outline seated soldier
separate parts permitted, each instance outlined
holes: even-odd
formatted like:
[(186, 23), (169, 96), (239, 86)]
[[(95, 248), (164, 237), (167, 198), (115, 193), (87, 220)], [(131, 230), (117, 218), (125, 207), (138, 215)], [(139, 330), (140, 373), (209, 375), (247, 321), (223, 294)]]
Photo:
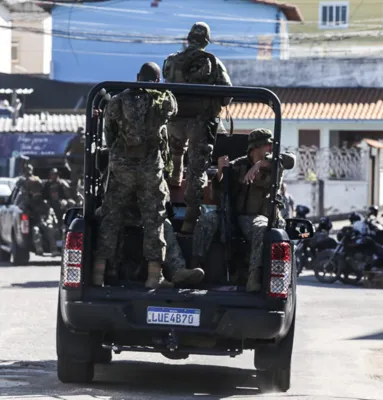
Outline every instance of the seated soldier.
[[(191, 269), (187, 269), (185, 260), (181, 249), (178, 242), (171, 223), (169, 219), (165, 219), (164, 224), (164, 236), (166, 244), (165, 266), (166, 266), (170, 276), (171, 282), (176, 285), (189, 284), (196, 284), (201, 282), (204, 277), (204, 272), (201, 268)], [(132, 198), (126, 200), (130, 205), (124, 214), (125, 226), (134, 227), (142, 227), (142, 221), (141, 214), (137, 202), (137, 197), (132, 195)], [(99, 153), (98, 167), (101, 175), (101, 186), (102, 194), (106, 192), (108, 181), (108, 149), (102, 149)], [(101, 205), (96, 211), (96, 216), (101, 217), (103, 216), (103, 210)], [(168, 203), (170, 200), (170, 194), (168, 190)], [(117, 275), (117, 270), (112, 272)]]
[[(259, 291), (261, 287), (261, 277), (263, 242), (263, 237), (268, 221), (270, 189), (271, 185), (271, 164), (270, 164), (273, 139), (271, 131), (264, 129), (255, 129), (249, 134), (248, 141), (247, 155), (229, 162), (228, 156), (223, 156), (218, 159), (218, 170), (216, 176), (212, 179), (213, 195), (214, 199), (219, 201), (222, 181), (222, 171), (224, 167), (229, 167), (229, 186), (232, 209), (235, 219), (245, 239), (251, 243), (251, 252), (247, 283), (247, 291)], [(193, 242), (193, 266), (203, 266), (214, 236), (219, 226), (219, 215), (215, 210), (202, 215), (195, 228)], [(295, 155), (291, 153), (283, 153), (281, 157), (281, 164), (278, 186), (280, 186), (284, 169), (292, 169), (295, 164)], [(283, 225), (283, 221), (277, 211), (279, 227)]]

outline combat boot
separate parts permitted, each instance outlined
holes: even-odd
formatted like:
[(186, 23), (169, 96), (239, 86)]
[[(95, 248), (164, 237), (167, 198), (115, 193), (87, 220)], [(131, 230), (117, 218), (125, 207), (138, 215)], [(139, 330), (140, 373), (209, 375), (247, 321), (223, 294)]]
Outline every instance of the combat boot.
[(104, 277), (106, 266), (106, 261), (104, 260), (99, 259), (94, 263), (92, 275), (92, 281), (93, 285), (98, 286), (102, 286), (102, 285), (104, 281)]
[(183, 160), (184, 156), (180, 156), (173, 156), (172, 158), (173, 164), (173, 168), (172, 175), (169, 181), (169, 185), (173, 187), (181, 187), (182, 182), (183, 178)]
[(195, 226), (200, 215), (200, 208), (198, 207), (187, 207), (186, 212), (186, 213), (181, 229), (181, 233), (193, 233)]
[(175, 285), (188, 284), (192, 284), (192, 285), (200, 283), (203, 279), (205, 275), (204, 271), (200, 268), (196, 268), (192, 269), (181, 268), (176, 271), (172, 279), (172, 281)]
[(148, 277), (145, 283), (145, 287), (152, 289), (163, 288), (172, 288), (174, 285), (170, 282), (165, 279), (162, 272), (162, 267), (160, 263), (151, 261), (149, 262), (148, 263)]
[(262, 273), (261, 268), (258, 267), (250, 271), (249, 272), (246, 288), (247, 293), (248, 292), (258, 292), (260, 291), (262, 286), (261, 283), (261, 275), (262, 277), (261, 271)]

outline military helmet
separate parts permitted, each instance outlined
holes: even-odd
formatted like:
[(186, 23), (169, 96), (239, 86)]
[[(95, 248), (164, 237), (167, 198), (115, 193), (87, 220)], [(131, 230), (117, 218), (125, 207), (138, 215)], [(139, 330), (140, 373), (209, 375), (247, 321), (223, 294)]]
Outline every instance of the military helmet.
[(196, 22), (192, 27), (188, 35), (187, 39), (189, 43), (192, 42), (196, 42), (199, 44), (206, 46), (210, 43), (211, 37), (210, 29), (209, 25), (203, 22)]
[(24, 170), (28, 172), (33, 172), (34, 168), (33, 165), (28, 163), (29, 164), (25, 164)]
[(248, 139), (248, 145), (247, 152), (249, 152), (255, 148), (258, 148), (264, 145), (271, 144), (273, 143), (273, 137), (272, 132), (268, 129), (259, 128), (250, 132)]

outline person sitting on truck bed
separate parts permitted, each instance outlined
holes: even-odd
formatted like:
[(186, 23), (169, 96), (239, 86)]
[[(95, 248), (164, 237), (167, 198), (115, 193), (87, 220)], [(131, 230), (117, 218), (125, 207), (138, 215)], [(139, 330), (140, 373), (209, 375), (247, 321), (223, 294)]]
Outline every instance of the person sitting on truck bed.
[[(93, 275), (93, 285), (103, 285), (106, 261), (113, 258), (118, 236), (125, 221), (124, 215), (129, 206), (129, 199), (135, 192), (142, 217), (144, 233), (143, 246), (143, 254), (148, 263), (148, 277), (145, 284), (146, 288), (173, 287), (173, 283), (165, 280), (162, 271), (162, 265), (165, 260), (166, 244), (164, 237), (164, 222), (166, 218), (166, 183), (163, 175), (164, 163), (161, 151), (163, 147), (165, 128), (169, 118), (177, 114), (178, 108), (176, 99), (170, 91), (147, 89), (128, 89), (113, 97), (105, 109), (105, 139), (110, 152), (108, 187), (105, 196), (103, 207), (105, 211), (100, 226)], [(137, 81), (160, 82), (160, 67), (154, 63), (147, 63), (142, 66), (137, 77)]]
[[(198, 268), (194, 269), (186, 269), (186, 262), (171, 223), (167, 217), (164, 222), (164, 236), (166, 244), (166, 254), (164, 264), (168, 271), (172, 283), (178, 286), (186, 284), (196, 284), (201, 282), (204, 277), (204, 271)], [(142, 218), (136, 195), (132, 193), (125, 214), (124, 227), (142, 227)], [(101, 191), (103, 194), (107, 191), (109, 153), (108, 149), (101, 149), (98, 154), (98, 168), (100, 173)], [(96, 215), (102, 219), (104, 212), (102, 205), (96, 211)], [(118, 272), (112, 265), (108, 276), (117, 276)], [(166, 184), (166, 195), (167, 205), (170, 201), (170, 193)]]
[[(229, 187), (233, 213), (237, 216), (236, 221), (242, 233), (247, 241), (251, 242), (251, 252), (247, 283), (247, 291), (260, 291), (263, 243), (263, 237), (268, 221), (268, 210), (271, 182), (270, 156), (273, 140), (271, 131), (264, 129), (256, 129), (249, 133), (247, 155), (229, 162), (228, 156), (223, 156), (218, 159), (218, 171), (212, 181), (213, 197), (218, 200), (221, 189), (222, 171), (223, 167), (229, 167)], [(203, 265), (214, 236), (219, 226), (219, 216), (216, 210), (203, 215), (197, 223), (193, 240), (193, 265)], [(283, 169), (292, 169), (295, 164), (295, 155), (291, 153), (285, 153), (280, 155), (282, 160), (278, 185), (282, 182)], [(280, 214), (278, 217), (282, 223)]]
[(75, 201), (69, 198), (68, 193), (69, 195), (70, 188), (66, 181), (61, 179), (60, 178), (57, 168), (53, 168), (50, 172), (49, 179), (45, 184), (43, 189), (43, 193), (44, 197), (48, 202), (53, 209), (57, 218), (59, 225), (61, 225), (62, 220), (64, 213), (66, 209), (75, 206)]

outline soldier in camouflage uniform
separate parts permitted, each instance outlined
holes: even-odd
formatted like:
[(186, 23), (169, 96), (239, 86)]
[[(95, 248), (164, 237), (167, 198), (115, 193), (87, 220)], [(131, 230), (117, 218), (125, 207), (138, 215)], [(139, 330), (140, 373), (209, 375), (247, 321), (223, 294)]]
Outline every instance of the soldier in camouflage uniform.
[(66, 154), (67, 158), (66, 157), (67, 165), (71, 172), (71, 182), (72, 198), (77, 200), (78, 186), (78, 181), (82, 178), (84, 169), (84, 157), (85, 139), (84, 130), (81, 126), (77, 132), (76, 136), (68, 143), (64, 152)]
[(50, 172), (49, 180), (45, 183), (43, 191), (44, 198), (48, 201), (48, 203), (53, 209), (60, 225), (61, 225), (62, 220), (64, 212), (69, 208), (75, 206), (74, 200), (70, 199), (68, 195), (70, 190), (69, 186), (66, 181), (60, 179), (58, 170), (54, 167)]
[[(263, 236), (267, 227), (269, 210), (268, 208), (271, 183), (271, 167), (270, 163), (273, 139), (270, 131), (266, 129), (256, 129), (249, 134), (247, 155), (230, 162), (227, 156), (220, 157), (218, 161), (218, 171), (216, 177), (212, 181), (214, 199), (219, 201), (219, 194), (221, 190), (222, 171), (223, 167), (229, 167), (229, 184), (232, 207), (237, 224), (247, 241), (251, 242), (251, 251), (247, 287), (247, 291), (260, 291), (261, 273), (263, 253)], [(203, 264), (215, 234), (219, 227), (219, 216), (216, 211), (205, 213), (198, 222), (195, 231), (193, 245), (193, 261), (195, 265)], [(280, 186), (283, 176), (283, 170), (288, 170), (293, 168), (295, 164), (295, 155), (291, 153), (282, 153), (281, 158), (281, 165), (278, 185)], [(277, 209), (278, 226), (283, 227), (283, 222)]]
[[(166, 252), (164, 264), (168, 269), (172, 283), (176, 285), (189, 284), (196, 284), (202, 281), (204, 277), (204, 271), (198, 268), (194, 269), (186, 269), (186, 262), (178, 242), (172, 225), (169, 219), (165, 219), (164, 224), (164, 237), (166, 244)], [(127, 199), (123, 227), (141, 227), (143, 223), (141, 214), (137, 199), (136, 193), (132, 193), (130, 197)], [(101, 189), (104, 194), (106, 192), (108, 183), (108, 153), (107, 149), (101, 149), (100, 156), (99, 169), (102, 188)], [(103, 205), (96, 210), (97, 217), (103, 218), (105, 211)], [(170, 201), (170, 193), (166, 182), (164, 182), (164, 188), (166, 192), (166, 201)], [(113, 270), (113, 274), (116, 275), (117, 271)]]
[[(217, 118), (220, 114), (223, 107), (231, 103), (229, 98), (192, 97), (177, 96), (178, 107), (179, 111), (176, 120), (169, 122), (168, 128), (173, 164), (173, 172), (169, 182), (171, 186), (180, 187), (183, 179), (184, 155), (188, 150), (188, 164), (184, 197), (187, 207), (185, 219), (181, 231), (185, 233), (192, 233), (196, 222), (200, 214), (200, 208), (203, 198), (203, 189), (207, 182), (206, 172), (210, 164), (218, 125)], [(172, 54), (165, 60), (163, 67), (164, 78), (167, 82), (176, 83), (206, 84), (231, 86), (231, 82), (225, 67), (221, 61), (213, 55), (204, 50), (210, 41), (210, 28), (206, 23), (198, 22), (192, 26), (188, 36), (188, 47), (184, 51)]]
[(38, 255), (43, 255), (43, 250), (41, 232), (44, 234), (49, 242), (51, 251), (53, 256), (56, 256), (60, 254), (57, 248), (55, 236), (50, 228), (52, 224), (48, 221), (49, 219), (50, 208), (43, 199), (43, 186), (42, 182), (38, 176), (33, 175), (33, 166), (28, 163), (25, 167), (25, 171), (24, 176), (19, 179), (16, 183), (16, 187), (18, 187), (22, 193), (18, 203), (19, 207), (27, 211), (30, 217), (32, 227), (32, 238), (37, 256)]
[[(167, 188), (163, 176), (164, 162), (161, 153), (161, 142), (166, 124), (169, 118), (177, 113), (177, 102), (172, 92), (147, 89), (129, 89), (112, 98), (105, 110), (105, 138), (109, 151), (109, 177), (103, 205), (103, 216), (100, 226), (98, 241), (98, 246), (93, 274), (93, 283), (98, 286), (103, 283), (106, 261), (115, 257), (115, 250), (119, 234), (128, 216), (131, 199), (136, 196), (142, 219), (144, 231), (143, 254), (148, 263), (148, 278), (145, 284), (147, 288), (172, 287), (173, 283), (166, 281), (162, 273), (162, 265), (165, 261), (166, 245), (164, 234), (164, 223), (166, 216), (166, 204)], [(160, 69), (156, 63), (148, 63), (143, 65), (138, 75), (138, 81), (146, 81), (159, 82), (160, 76)]]

